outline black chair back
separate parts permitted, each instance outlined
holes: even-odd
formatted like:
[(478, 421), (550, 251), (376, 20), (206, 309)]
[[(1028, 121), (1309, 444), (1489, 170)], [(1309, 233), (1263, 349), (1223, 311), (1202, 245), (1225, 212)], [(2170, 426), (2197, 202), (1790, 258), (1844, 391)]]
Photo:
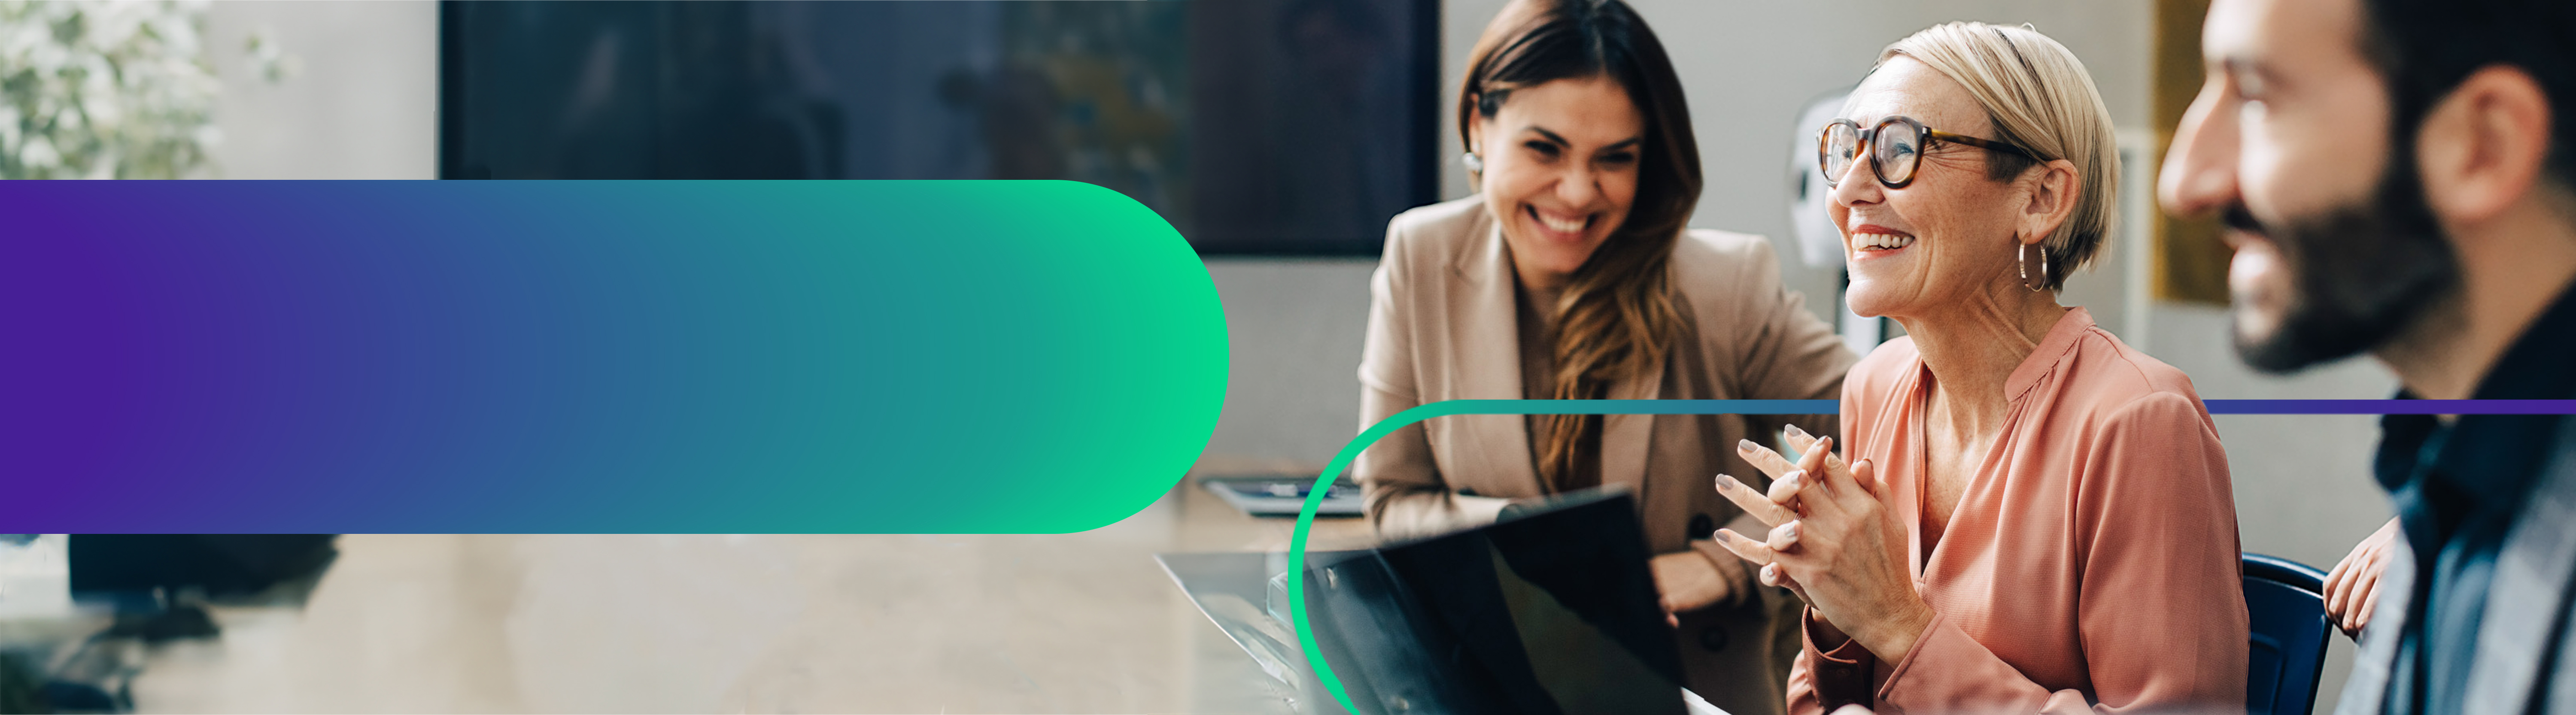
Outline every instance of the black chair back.
[(2243, 582), (2251, 632), (2246, 704), (2251, 715), (2308, 715), (2313, 706), (2332, 627), (2324, 611), (2323, 571), (2285, 559), (2249, 553), (2242, 556)]

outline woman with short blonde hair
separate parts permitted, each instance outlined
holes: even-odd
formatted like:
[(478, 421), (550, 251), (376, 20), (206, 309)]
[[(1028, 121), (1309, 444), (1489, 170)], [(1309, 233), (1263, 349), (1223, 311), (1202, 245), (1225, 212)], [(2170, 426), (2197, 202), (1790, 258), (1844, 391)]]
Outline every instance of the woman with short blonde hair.
[(1842, 441), (1791, 435), (1797, 462), (1749, 443), (1743, 453), (1777, 482), (1765, 492), (1721, 476), (1718, 490), (1772, 528), (1747, 536), (1722, 528), (1718, 542), (1759, 567), (1761, 582), (1788, 586), (1805, 599), (1802, 648), (1787, 689), (1790, 713), (1820, 713), (1851, 704), (1898, 712), (2114, 712), (2243, 708), (2249, 641), (2228, 465), (2208, 415), (2186, 376), (2097, 328), (2084, 309), (2059, 306), (2055, 290), (2097, 253), (2110, 227), (2117, 168), (2107, 111), (2072, 51), (2029, 28), (1951, 22), (1891, 44), (1837, 119), (1820, 131), (1818, 153), (1852, 272), (1847, 304), (1860, 315), (1893, 317), (1907, 331), (1855, 365), (1842, 390)]
[[(2076, 169), (2075, 185), (2085, 187), (2063, 225), (2037, 245), (2048, 254), (2043, 270), (2050, 290), (2062, 288), (2064, 277), (2076, 267), (2087, 266), (2107, 239), (2116, 217), (2119, 168), (2116, 139), (2108, 111), (2090, 75), (2075, 56), (2058, 43), (2026, 26), (2004, 27), (1971, 22), (1954, 22), (1928, 28), (1884, 48), (1877, 62), (1882, 65), (1899, 55), (1917, 61), (1957, 81), (1986, 111), (1997, 139), (2043, 156), (2067, 159)], [(2020, 174), (2037, 161), (2023, 155), (2004, 153), (1990, 156), (1989, 177), (2000, 181)]]

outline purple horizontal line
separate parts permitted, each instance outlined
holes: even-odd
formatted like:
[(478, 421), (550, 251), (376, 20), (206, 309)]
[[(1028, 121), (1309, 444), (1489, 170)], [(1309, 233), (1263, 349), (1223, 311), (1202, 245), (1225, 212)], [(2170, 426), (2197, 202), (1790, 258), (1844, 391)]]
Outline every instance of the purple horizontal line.
[(2484, 415), (2517, 414), (2531, 415), (2576, 414), (2576, 400), (2546, 399), (2432, 400), (2370, 399), (2205, 399), (2204, 403), (2211, 414), (2317, 415), (2328, 414), (2380, 415), (2395, 414), (2425, 414)]

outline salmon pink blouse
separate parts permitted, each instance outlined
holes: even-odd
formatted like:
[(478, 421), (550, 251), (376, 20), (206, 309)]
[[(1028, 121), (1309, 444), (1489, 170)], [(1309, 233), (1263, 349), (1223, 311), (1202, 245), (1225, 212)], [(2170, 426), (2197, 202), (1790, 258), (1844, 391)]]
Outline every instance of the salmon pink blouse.
[(2073, 713), (2244, 707), (2249, 637), (2241, 581), (2240, 550), (2227, 463), (2210, 417), (2185, 375), (2097, 328), (2085, 309), (2070, 309), (2006, 381), (2009, 413), (1996, 444), (1971, 474), (1945, 530), (1925, 544), (1925, 398), (1934, 379), (1909, 339), (1891, 340), (1855, 366), (1847, 378), (1841, 411), (1848, 460), (1872, 459), (1877, 477), (1908, 530), (1914, 586), (1936, 614), (1909, 653), (1873, 655), (1854, 641), (1820, 652), (1813, 610), (1788, 688), (1790, 713), (1811, 715), (1856, 702), (1882, 713)]

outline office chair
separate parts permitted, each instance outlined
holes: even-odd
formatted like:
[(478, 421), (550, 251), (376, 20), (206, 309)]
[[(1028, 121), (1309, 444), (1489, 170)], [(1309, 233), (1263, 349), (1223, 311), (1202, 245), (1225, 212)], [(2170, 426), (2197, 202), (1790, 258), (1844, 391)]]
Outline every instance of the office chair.
[(2242, 556), (2243, 584), (2252, 634), (2247, 685), (2247, 706), (2252, 715), (2307, 715), (2312, 710), (2330, 635), (2334, 630), (2324, 613), (2323, 571), (2285, 559), (2249, 553)]

